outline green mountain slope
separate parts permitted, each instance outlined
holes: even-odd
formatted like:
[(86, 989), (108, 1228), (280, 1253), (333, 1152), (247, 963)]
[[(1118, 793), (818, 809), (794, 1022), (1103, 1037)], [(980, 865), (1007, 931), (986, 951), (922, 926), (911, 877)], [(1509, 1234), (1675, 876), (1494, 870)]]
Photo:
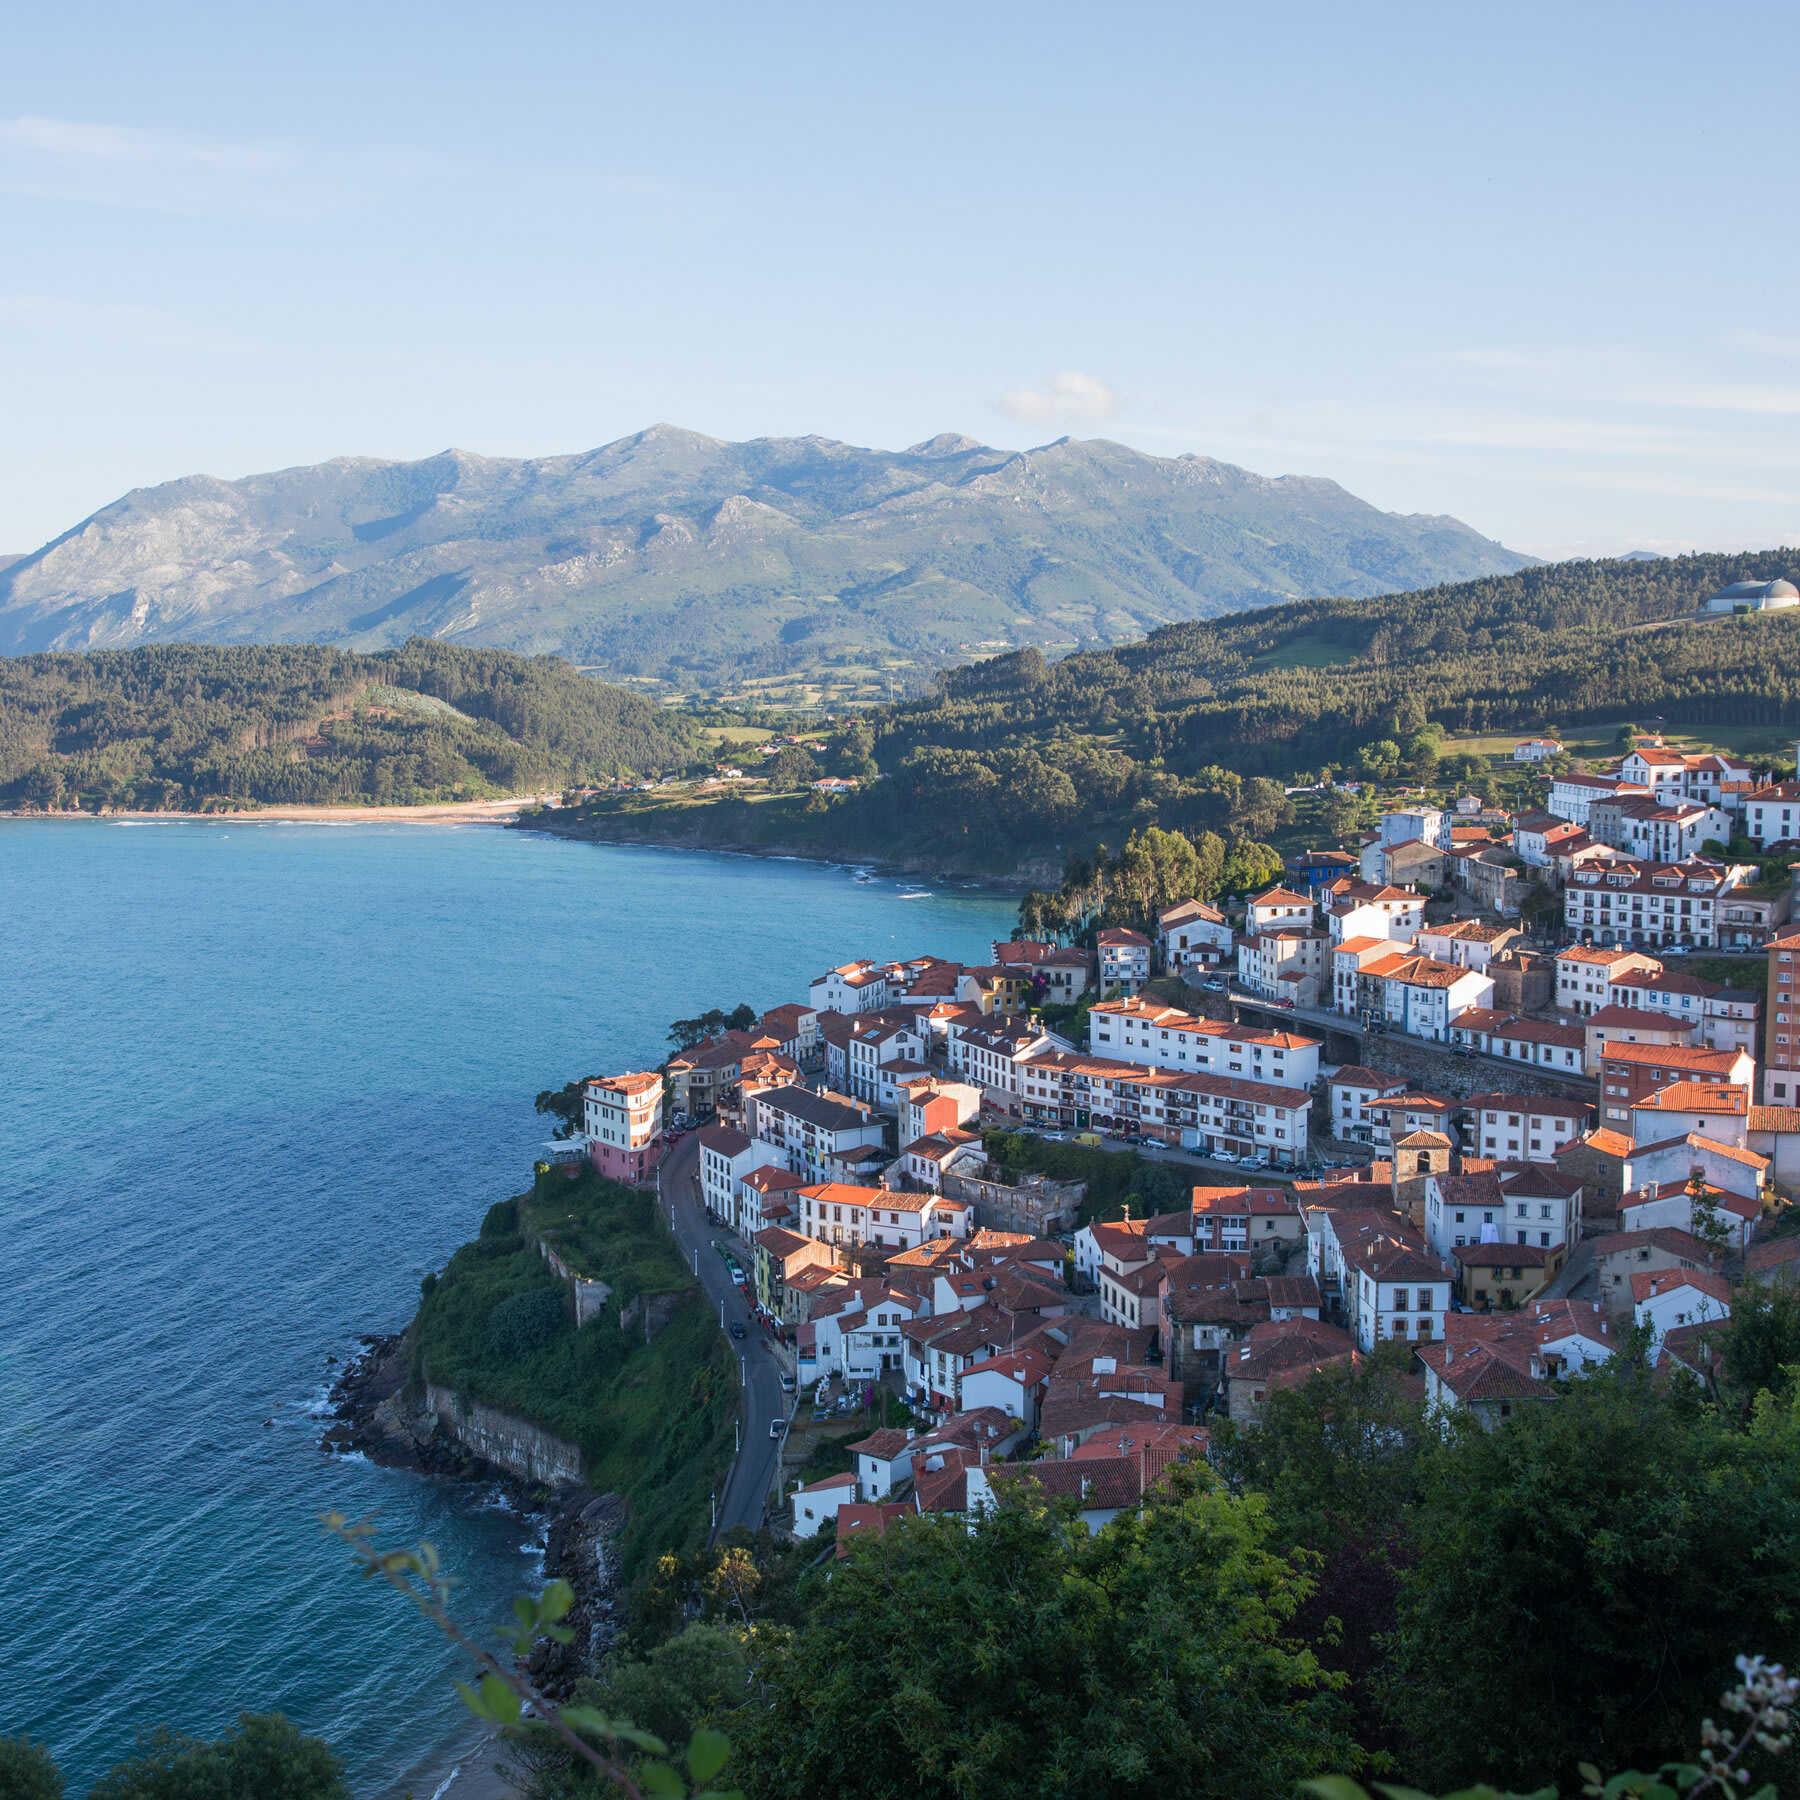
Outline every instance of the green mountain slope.
[[(1426, 780), (1439, 752), (1414, 743), (1427, 725), (1468, 738), (1651, 717), (1712, 730), (1760, 727), (1758, 753), (1787, 763), (1791, 731), (1800, 724), (1800, 610), (1696, 621), (1696, 604), (1729, 582), (1794, 574), (1800, 551), (1779, 551), (1657, 560), (1565, 563), (1433, 590), (1371, 599), (1297, 602), (1230, 619), (1170, 625), (1135, 643), (1049, 661), (1031, 647), (944, 673), (928, 696), (871, 712), (835, 741), (827, 766), (844, 775), (866, 774), (871, 759), (884, 777), (839, 800), (779, 796), (698, 803), (674, 790), (605, 800), (586, 810), (596, 835), (762, 846), (833, 856), (889, 856), (917, 868), (993, 874), (1060, 865), (1064, 857), (1148, 826), (1266, 838), (1288, 811), (1279, 786), (1325, 771)], [(1465, 782), (1487, 768), (1485, 752), (1454, 773)], [(1321, 844), (1343, 831), (1307, 816)]]
[(74, 802), (181, 810), (248, 801), (318, 804), (345, 801), (384, 803), (472, 799), (579, 783), (619, 772), (661, 772), (688, 760), (687, 722), (628, 691), (588, 679), (561, 661), (419, 640), (372, 656), (316, 645), (248, 646), (165, 645), (83, 655), (50, 653), (0, 660), (0, 804), (54, 809)]
[(1123, 643), (1157, 625), (1317, 594), (1370, 595), (1518, 568), (1529, 562), (1451, 518), (1384, 514), (1328, 480), (1262, 477), (1203, 457), (1153, 458), (1108, 441), (1063, 441), (1016, 456), (949, 434), (892, 454), (810, 437), (730, 444), (660, 425), (585, 455), (505, 462), (452, 451), (414, 464), (352, 458), (229, 482), (199, 475), (130, 494), (0, 574), (0, 652), (99, 648), (158, 641), (331, 642), (368, 650), (422, 635), (531, 653), (553, 651), (608, 674), (700, 683), (869, 661), (932, 668), (998, 647)]

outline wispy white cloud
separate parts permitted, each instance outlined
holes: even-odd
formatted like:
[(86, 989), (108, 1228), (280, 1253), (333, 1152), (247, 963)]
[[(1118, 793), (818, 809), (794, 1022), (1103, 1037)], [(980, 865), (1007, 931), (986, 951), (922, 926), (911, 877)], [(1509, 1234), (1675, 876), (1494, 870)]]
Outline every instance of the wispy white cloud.
[(397, 192), (415, 196), (431, 188), (462, 196), (481, 183), (501, 182), (516, 198), (520, 190), (550, 191), (567, 200), (668, 200), (673, 190), (658, 177), (561, 167), (514, 165), (448, 157), (402, 145), (379, 143), (347, 146), (294, 139), (226, 139), (190, 133), (24, 115), (0, 121), (0, 192), (31, 198), (195, 217), (258, 217), (281, 221), (313, 220), (368, 204), (392, 204)]
[(100, 302), (26, 293), (0, 296), (0, 319), (11, 321), (21, 334), (35, 329), (38, 333), (74, 333), (84, 341), (107, 340), (150, 347), (216, 353), (251, 351), (261, 347), (237, 334), (208, 329), (166, 311), (120, 302)]
[(1777, 335), (1748, 330), (1739, 330), (1723, 340), (1729, 348), (1746, 349), (1767, 355), (1785, 358), (1800, 357), (1800, 337)]
[(1063, 371), (1031, 388), (1012, 389), (1002, 394), (995, 403), (996, 410), (1009, 417), (1032, 424), (1071, 423), (1096, 423), (1115, 417), (1123, 403), (1121, 397), (1110, 385), (1091, 375), (1077, 371)]

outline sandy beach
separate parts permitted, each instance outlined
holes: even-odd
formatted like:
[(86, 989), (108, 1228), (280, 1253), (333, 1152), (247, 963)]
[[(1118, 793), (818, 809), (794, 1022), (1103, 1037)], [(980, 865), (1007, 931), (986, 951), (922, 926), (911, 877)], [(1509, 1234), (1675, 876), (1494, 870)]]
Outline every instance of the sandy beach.
[(561, 796), (549, 794), (473, 802), (415, 805), (267, 805), (230, 812), (119, 811), (100, 814), (67, 812), (10, 815), (33, 818), (104, 819), (139, 822), (191, 820), (250, 822), (280, 821), (337, 824), (366, 823), (508, 823), (529, 807), (559, 800)]

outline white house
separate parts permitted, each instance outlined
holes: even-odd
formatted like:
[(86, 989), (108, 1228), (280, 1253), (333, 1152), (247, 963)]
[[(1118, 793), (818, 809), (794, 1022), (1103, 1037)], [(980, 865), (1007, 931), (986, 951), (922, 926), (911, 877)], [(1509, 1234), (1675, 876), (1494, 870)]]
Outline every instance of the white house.
[(1586, 1102), (1553, 1096), (1493, 1093), (1472, 1095), (1463, 1105), (1471, 1150), (1484, 1158), (1508, 1161), (1555, 1162), (1557, 1156), (1585, 1133), (1592, 1108)]
[(872, 1107), (833, 1095), (790, 1086), (751, 1095), (745, 1104), (749, 1134), (775, 1147), (775, 1160), (791, 1172), (816, 1183), (830, 1179), (842, 1171), (841, 1155), (863, 1147), (882, 1148), (885, 1132), (883, 1122)]
[(1247, 935), (1283, 926), (1311, 927), (1313, 920), (1313, 904), (1310, 898), (1276, 886), (1253, 898), (1247, 903), (1245, 929)]
[(1335, 1138), (1346, 1141), (1372, 1141), (1373, 1122), (1370, 1109), (1377, 1099), (1405, 1093), (1411, 1083), (1405, 1078), (1352, 1064), (1342, 1066), (1328, 1077), (1332, 1131)]
[(1556, 955), (1556, 1003), (1559, 1008), (1587, 1016), (1613, 1004), (1610, 993), (1614, 982), (1635, 971), (1660, 972), (1663, 964), (1654, 957), (1640, 952), (1575, 945)]
[(889, 965), (875, 963), (864, 959), (842, 965), (813, 980), (809, 986), (809, 1003), (815, 1013), (828, 1010), (847, 1016), (881, 1008), (887, 1004), (890, 996)]
[(1165, 968), (1174, 973), (1197, 967), (1211, 967), (1230, 958), (1233, 942), (1233, 930), (1229, 921), (1216, 908), (1196, 899), (1163, 910), (1158, 917), (1158, 938)]
[(1788, 781), (1756, 789), (1748, 795), (1744, 805), (1745, 833), (1761, 847), (1800, 840), (1800, 781)]
[(1030, 1347), (1005, 1351), (969, 1365), (962, 1371), (960, 1393), (964, 1409), (992, 1406), (1035, 1430), (1045, 1385), (1054, 1364), (1042, 1350)]
[(794, 1534), (798, 1537), (813, 1537), (829, 1523), (835, 1525), (839, 1507), (857, 1503), (857, 1477), (854, 1472), (844, 1472), (795, 1490), (792, 1496)]
[(599, 1174), (629, 1184), (640, 1182), (652, 1172), (663, 1151), (662, 1112), (664, 1085), (661, 1076), (653, 1072), (632, 1073), (587, 1079), (583, 1091), (584, 1134), (588, 1142), (590, 1162)]
[(1670, 1331), (1684, 1326), (1727, 1320), (1731, 1315), (1731, 1289), (1721, 1276), (1698, 1270), (1633, 1271), (1631, 1279), (1635, 1324), (1649, 1327), (1653, 1335), (1652, 1360), (1659, 1360), (1661, 1343)]
[(1511, 754), (1514, 763), (1533, 763), (1545, 760), (1562, 754), (1565, 747), (1561, 741), (1550, 738), (1532, 738), (1516, 743)]
[(1729, 1153), (1729, 1148), (1692, 1137), (1632, 1158), (1624, 1165), (1627, 1182), (1618, 1211), (1621, 1231), (1644, 1231), (1667, 1226), (1692, 1234), (1694, 1219), (1692, 1170), (1700, 1169), (1704, 1186), (1720, 1219), (1730, 1232), (1734, 1253), (1747, 1250), (1760, 1210), (1760, 1187), (1745, 1179), (1746, 1175), (1760, 1181), (1760, 1171), (1752, 1165), (1765, 1162), (1753, 1153)]
[(1344, 1247), (1345, 1305), (1351, 1316), (1351, 1328), (1359, 1347), (1366, 1353), (1384, 1339), (1406, 1339), (1422, 1343), (1442, 1338), (1451, 1295), (1452, 1279), (1436, 1260), (1415, 1249), (1379, 1238)]

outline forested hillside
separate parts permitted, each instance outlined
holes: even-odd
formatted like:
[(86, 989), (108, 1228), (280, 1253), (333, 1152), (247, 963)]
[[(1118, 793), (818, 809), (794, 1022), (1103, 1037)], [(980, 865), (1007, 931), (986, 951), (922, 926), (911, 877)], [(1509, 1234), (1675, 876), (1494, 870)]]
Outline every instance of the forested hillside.
[[(1663, 560), (1566, 563), (1420, 592), (1362, 600), (1302, 601), (1224, 620), (1168, 625), (1136, 643), (1051, 662), (1030, 648), (945, 673), (927, 697), (871, 713), (835, 741), (830, 768), (851, 775), (878, 766), (884, 778), (829, 806), (785, 800), (682, 808), (678, 826), (695, 841), (778, 842), (828, 852), (932, 859), (968, 871), (1011, 869), (1027, 858), (1060, 858), (1144, 826), (1265, 836), (1286, 809), (1280, 787), (1333, 775), (1424, 781), (1436, 775), (1447, 735), (1539, 731), (1601, 721), (1662, 719), (1672, 726), (1768, 726), (1771, 745), (1800, 721), (1800, 611), (1696, 622), (1694, 607), (1727, 582), (1795, 573), (1800, 553), (1780, 551)], [(1445, 778), (1476, 781), (1486, 758), (1445, 765)], [(1343, 800), (1333, 835), (1353, 824), (1354, 806)]]
[(480, 798), (680, 765), (688, 754), (685, 722), (627, 691), (588, 680), (562, 660), (418, 640), (372, 656), (314, 645), (220, 647), (182, 644), (83, 654), (47, 653), (0, 661), (0, 805), (56, 809), (75, 802), (180, 811), (247, 803), (405, 802)]

